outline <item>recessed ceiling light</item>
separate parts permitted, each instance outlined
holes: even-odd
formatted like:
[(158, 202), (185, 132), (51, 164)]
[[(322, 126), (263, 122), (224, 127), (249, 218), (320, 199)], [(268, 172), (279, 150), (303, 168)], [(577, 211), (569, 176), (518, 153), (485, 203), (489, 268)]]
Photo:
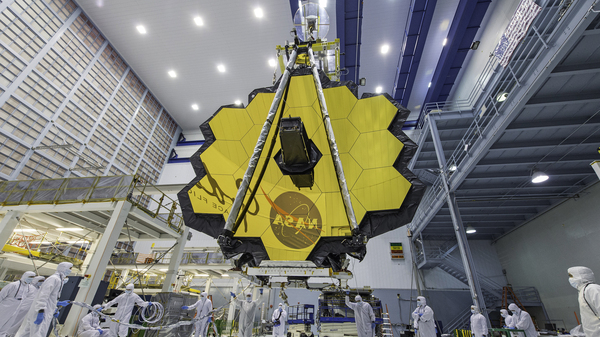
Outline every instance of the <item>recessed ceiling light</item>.
[(58, 228), (55, 230), (60, 231), (81, 231), (84, 229), (82, 228)]
[(177, 77), (177, 75), (175, 71), (171, 70), (169, 72), (168, 70), (168, 75), (173, 78)]
[(240, 105), (243, 103), (239, 100), (235, 100), (234, 104), (239, 106)]
[(140, 25), (136, 26), (136, 28), (140, 34), (146, 34), (147, 32), (144, 26)]
[(377, 93), (381, 93), (382, 92), (382, 88), (383, 87), (380, 86), (376, 87), (375, 92)]
[(217, 67), (218, 71), (221, 72), (225, 72), (226, 70), (225, 66), (223, 64), (219, 64)]
[(229, 277), (229, 275), (227, 274), (223, 274), (220, 276), (225, 277)]
[(276, 61), (275, 59), (269, 59), (268, 62), (269, 66), (272, 67), (276, 67), (277, 62)]
[(256, 8), (255, 10), (254, 8), (254, 13), (257, 18), (262, 18), (264, 15), (263, 10), (260, 8)]
[(508, 93), (504, 92), (500, 93), (499, 93), (496, 98), (497, 102), (502, 102), (506, 100), (508, 96)]
[(474, 227), (470, 226), (468, 226), (465, 231), (467, 234), (471, 234), (476, 233), (476, 229)]
[(319, 0), (319, 5), (323, 7), (327, 7), (327, 0)]
[(445, 46), (447, 42), (447, 38), (446, 37), (443, 41), (442, 45)]
[(193, 110), (199, 110), (199, 106), (196, 104), (192, 104), (191, 106)]
[(431, 82), (428, 83), (428, 88), (431, 87)]
[(202, 26), (204, 25), (203, 21), (201, 17), (196, 17), (195, 16), (194, 21), (197, 26)]
[(385, 44), (381, 46), (380, 52), (383, 54), (387, 54), (389, 52), (390, 46), (387, 44)]

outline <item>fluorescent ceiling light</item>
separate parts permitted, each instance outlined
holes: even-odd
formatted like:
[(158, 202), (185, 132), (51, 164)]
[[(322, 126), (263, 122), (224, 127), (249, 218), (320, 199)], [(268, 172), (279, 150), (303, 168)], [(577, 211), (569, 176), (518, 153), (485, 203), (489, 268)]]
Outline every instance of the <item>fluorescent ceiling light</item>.
[(147, 32), (144, 26), (140, 25), (136, 26), (136, 28), (140, 34), (146, 34)]
[(323, 7), (327, 7), (327, 0), (319, 0), (319, 5)]
[(543, 172), (539, 171), (534, 171), (531, 179), (532, 183), (540, 183), (548, 180), (549, 178), (549, 176)]
[(197, 26), (202, 26), (204, 25), (203, 21), (201, 17), (196, 17), (195, 16), (194, 21)]
[(443, 41), (442, 45), (445, 46), (447, 42), (447, 38), (446, 37)]
[(254, 8), (254, 13), (257, 18), (262, 18), (264, 15), (263, 10), (260, 8), (256, 8), (255, 10)]
[(195, 274), (195, 276), (200, 277), (207, 277), (210, 275), (206, 274)]
[(55, 230), (60, 231), (81, 231), (84, 229), (82, 228), (58, 228)]
[(176, 72), (172, 70), (170, 70), (169, 72), (168, 70), (168, 75), (173, 78), (176, 78), (177, 76)]
[(275, 59), (269, 59), (268, 62), (269, 66), (272, 67), (276, 67), (277, 63)]
[(195, 111), (199, 110), (199, 106), (196, 104), (192, 104), (191, 106), (193, 110), (197, 110)]
[(225, 72), (226, 70), (225, 66), (223, 64), (219, 64), (217, 67), (218, 71), (221, 72)]
[(225, 277), (229, 277), (229, 275), (227, 274), (223, 274), (220, 276)]
[(158, 269), (163, 272), (164, 272), (168, 271), (168, 269)]
[(383, 54), (387, 54), (389, 52), (390, 46), (387, 44), (385, 44), (381, 46), (380, 52)]
[(453, 172), (457, 170), (457, 166), (454, 164), (453, 164), (449, 166), (448, 170), (449, 172)]
[(472, 234), (476, 232), (476, 229), (474, 227), (470, 226), (468, 226), (465, 231), (468, 234)]
[(33, 229), (29, 228), (23, 229), (19, 228), (17, 228), (13, 231), (16, 232), (22, 232), (31, 233), (40, 231), (42, 230)]
[(239, 106), (240, 105), (243, 103), (239, 100), (235, 100), (234, 104)]
[(375, 92), (377, 93), (381, 93), (382, 92), (382, 88), (383, 87), (379, 86), (375, 88)]
[(428, 88), (431, 87), (431, 82), (428, 83)]

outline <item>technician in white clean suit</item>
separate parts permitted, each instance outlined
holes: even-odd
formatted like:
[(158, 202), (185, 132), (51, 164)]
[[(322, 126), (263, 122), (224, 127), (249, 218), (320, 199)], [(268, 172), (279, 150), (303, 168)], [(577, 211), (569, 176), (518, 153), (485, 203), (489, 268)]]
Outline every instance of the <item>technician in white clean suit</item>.
[(24, 320), (15, 337), (45, 337), (52, 322), (52, 319), (58, 306), (65, 306), (70, 303), (67, 301), (57, 301), (62, 291), (64, 280), (71, 272), (73, 264), (68, 262), (61, 262), (58, 265), (55, 273), (47, 278), (42, 284)]
[(370, 337), (374, 336), (375, 330), (375, 316), (372, 308), (370, 304), (362, 301), (361, 295), (356, 295), (355, 298), (356, 303), (349, 302), (349, 292), (346, 292), (345, 301), (346, 305), (351, 308), (354, 312), (355, 319), (358, 335), (358, 337)]
[(185, 310), (192, 309), (196, 308), (196, 314), (195, 318), (199, 319), (194, 324), (195, 328), (195, 332), (194, 337), (200, 337), (198, 336), (206, 337), (207, 331), (209, 324), (212, 320), (211, 314), (213, 310), (212, 301), (206, 297), (209, 295), (205, 292), (202, 292), (198, 301), (194, 304), (190, 306), (183, 306), (182, 309)]
[(417, 337), (435, 337), (436, 335), (434, 316), (434, 311), (428, 306), (424, 297), (418, 295), (417, 300), (417, 307), (412, 314), (413, 321), (414, 321), (413, 325), (417, 332)]
[(586, 337), (600, 337), (600, 286), (594, 283), (595, 281), (595, 277), (593, 271), (586, 267), (579, 266), (577, 267), (572, 267), (568, 269), (569, 277), (569, 283), (578, 290), (578, 298), (581, 320), (581, 324)]
[(273, 312), (272, 319), (273, 325), (274, 323), (273, 330), (273, 337), (284, 337), (285, 335), (285, 328), (287, 320), (287, 313), (285, 309), (283, 309), (283, 304), (279, 302), (279, 307)]
[(46, 277), (40, 276), (36, 276), (31, 283), (34, 289), (33, 291), (29, 292), (27, 296), (23, 298), (20, 305), (14, 315), (12, 325), (7, 331), (6, 336), (13, 336), (17, 333), (27, 314), (30, 309), (33, 302), (42, 284)]
[(11, 283), (5, 286), (0, 292), (0, 337), (6, 336), (15, 323), (15, 320), (22, 322), (18, 313), (22, 316), (28, 312), (27, 302), (30, 306), (31, 302), (26, 300), (34, 294), (36, 289), (32, 284), (35, 274), (34, 272), (28, 271), (22, 275), (20, 280)]
[(538, 335), (537, 331), (529, 313), (520, 309), (515, 303), (511, 303), (508, 308), (513, 314), (513, 321), (515, 328), (520, 330), (524, 330), (526, 337), (537, 337)]
[(470, 319), (471, 327), (471, 331), (474, 337), (486, 337), (488, 333), (488, 330), (486, 318), (480, 313), (478, 307), (474, 306), (471, 306), (471, 311), (472, 315)]
[(100, 317), (99, 313), (102, 309), (102, 305), (98, 304), (93, 306), (93, 310), (82, 318), (78, 327), (77, 334), (78, 337), (98, 337), (102, 335), (107, 336), (109, 332), (109, 329), (101, 329), (100, 324)]
[(504, 319), (504, 324), (503, 328), (514, 328), (514, 325), (512, 316), (509, 315), (508, 310), (504, 309), (502, 309), (500, 310), (500, 314)]
[(235, 294), (232, 291), (231, 294), (234, 299), (236, 303), (240, 308), (239, 319), (239, 330), (238, 337), (251, 337), (253, 328), (254, 318), (258, 307), (257, 300), (253, 301), (251, 294), (246, 294), (246, 301), (244, 301), (237, 299)]
[(146, 302), (140, 298), (141, 297), (133, 292), (134, 288), (134, 284), (127, 284), (125, 292), (106, 304), (103, 308), (104, 309), (108, 308), (116, 304), (118, 304), (117, 310), (113, 317), (114, 320), (118, 320), (120, 322), (110, 321), (109, 336), (114, 337), (118, 336), (121, 337), (126, 337), (128, 334), (128, 327), (118, 323), (121, 322), (128, 324), (135, 304), (141, 307), (146, 307), (152, 303), (150, 302)]

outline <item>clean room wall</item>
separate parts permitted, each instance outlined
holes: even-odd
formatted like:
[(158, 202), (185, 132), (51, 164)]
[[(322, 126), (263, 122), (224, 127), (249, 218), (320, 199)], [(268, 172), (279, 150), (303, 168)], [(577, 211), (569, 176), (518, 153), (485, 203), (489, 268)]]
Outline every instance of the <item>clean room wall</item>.
[(538, 290), (550, 318), (564, 320), (568, 330), (577, 325), (573, 311), (579, 312), (576, 290), (571, 287), (568, 281), (567, 268), (574, 266), (586, 266), (600, 274), (600, 262), (598, 258), (600, 251), (600, 228), (599, 224), (600, 210), (598, 203), (600, 196), (600, 184), (597, 183), (581, 193), (579, 198), (569, 200), (542, 215), (500, 239), (495, 245), (502, 265), (506, 271), (508, 280), (513, 286), (535, 286)]

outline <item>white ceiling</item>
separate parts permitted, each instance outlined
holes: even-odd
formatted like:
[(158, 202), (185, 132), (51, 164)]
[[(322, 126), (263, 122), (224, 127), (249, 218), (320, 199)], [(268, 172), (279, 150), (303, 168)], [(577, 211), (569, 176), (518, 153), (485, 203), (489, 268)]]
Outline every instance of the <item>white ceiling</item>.
[[(220, 1), (165, 0), (77, 0), (80, 6), (175, 119), (184, 131), (198, 130), (198, 126), (224, 105), (232, 104), (238, 99), (247, 105), (247, 96), (253, 89), (272, 85), (273, 69), (268, 64), (268, 58), (275, 58), (275, 46), (292, 39), (289, 33), (292, 27), (291, 13), (289, 1), (283, 0)], [(384, 92), (391, 93), (410, 1), (382, 0), (364, 3), (364, 10), (360, 76), (367, 78), (367, 87), (361, 87), (359, 93), (375, 91), (375, 87), (382, 86)], [(420, 68), (435, 70), (445, 32), (438, 33), (439, 22), (447, 20), (451, 23), (458, 0), (452, 0), (438, 8), (430, 32), (436, 33), (428, 38)], [(336, 37), (335, 20), (335, 1), (329, 0), (327, 7), (332, 23), (327, 39), (332, 40)], [(420, 82), (428, 82), (432, 74), (427, 74), (429, 79), (418, 77), (413, 92), (424, 97), (426, 90), (419, 90)], [(384, 56), (379, 52), (383, 43), (390, 44), (390, 52)], [(253, 11), (257, 7), (261, 7), (265, 13), (262, 19), (256, 18)], [(148, 33), (142, 36), (136, 29), (136, 25), (144, 25)], [(193, 19), (198, 15), (204, 20), (204, 26), (197, 26)], [(224, 64), (228, 70), (224, 73), (218, 72), (217, 64)], [(172, 78), (166, 73), (171, 70), (177, 71), (177, 78)], [(201, 108), (197, 112), (191, 108), (191, 104), (198, 104)], [(410, 100), (418, 101), (418, 97)]]

